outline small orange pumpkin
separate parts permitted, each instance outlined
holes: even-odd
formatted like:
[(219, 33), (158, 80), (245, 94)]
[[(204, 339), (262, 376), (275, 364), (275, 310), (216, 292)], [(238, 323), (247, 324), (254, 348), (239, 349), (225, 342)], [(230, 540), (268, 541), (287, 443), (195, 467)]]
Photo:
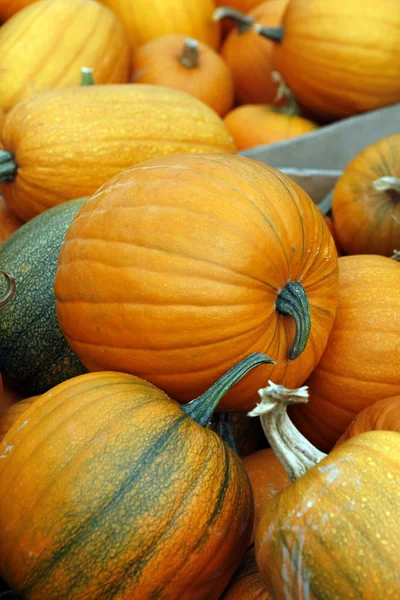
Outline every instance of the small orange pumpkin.
[(355, 418), (336, 443), (336, 447), (348, 439), (367, 431), (383, 430), (400, 432), (400, 396), (396, 396), (389, 398), (385, 398), (370, 405), (357, 414)]
[(38, 0), (20, 11), (0, 28), (0, 53), (2, 61), (0, 72), (0, 106), (6, 111), (23, 99), (48, 89), (79, 85), (82, 66), (93, 67), (95, 83), (120, 83), (129, 81), (131, 54), (127, 36), (120, 22), (110, 10), (91, 0)]
[(228, 8), (221, 8), (216, 10), (215, 17), (224, 21), (231, 20), (235, 25), (234, 29), (228, 35), (221, 48), (221, 53), (232, 73), (237, 103), (246, 104), (273, 103), (278, 90), (278, 84), (271, 75), (274, 69), (273, 56), (274, 44), (258, 36), (252, 29), (252, 25), (257, 22), (269, 27), (279, 26), (289, 0), (269, 0), (257, 6), (246, 15), (239, 13)]
[(0, 245), (15, 231), (23, 224), (23, 221), (18, 218), (9, 208), (2, 197), (0, 195)]
[(234, 93), (232, 77), (228, 66), (218, 53), (204, 43), (181, 35), (176, 34), (158, 37), (141, 46), (134, 55), (132, 79), (134, 82), (168, 86), (189, 93), (211, 107), (221, 116), (225, 115), (232, 106)]
[(348, 254), (382, 254), (390, 257), (395, 249), (400, 248), (400, 134), (395, 134), (384, 138), (368, 146), (354, 157), (345, 168), (334, 189), (332, 204), (332, 213), (336, 224), (339, 243)]

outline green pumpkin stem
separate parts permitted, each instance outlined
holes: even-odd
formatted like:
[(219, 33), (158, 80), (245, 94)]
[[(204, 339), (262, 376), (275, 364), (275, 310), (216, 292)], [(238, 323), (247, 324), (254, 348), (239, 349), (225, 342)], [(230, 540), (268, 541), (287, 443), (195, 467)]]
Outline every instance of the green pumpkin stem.
[(191, 38), (187, 38), (184, 43), (183, 49), (179, 57), (179, 61), (184, 67), (189, 69), (199, 67), (199, 48), (198, 41)]
[(267, 27), (260, 25), (262, 24), (255, 23), (252, 28), (254, 32), (261, 36), (266, 38), (271, 41), (278, 43), (282, 42), (284, 35), (284, 27), (281, 26), (277, 27)]
[(253, 25), (255, 21), (254, 18), (244, 14), (232, 8), (228, 7), (219, 7), (214, 11), (213, 16), (213, 21), (219, 21), (225, 18), (232, 22), (237, 29), (240, 34), (247, 32)]
[(281, 385), (277, 385), (269, 381), (269, 386), (258, 391), (262, 401), (247, 415), (251, 417), (259, 416), (266, 437), (271, 447), (285, 469), (292, 483), (316, 464), (327, 456), (313, 446), (296, 428), (287, 415), (287, 406), (302, 403), (308, 402), (308, 390), (307, 386), (298, 389), (290, 390)]
[(17, 173), (18, 167), (15, 161), (14, 156), (12, 153), (6, 150), (0, 150), (0, 183), (6, 182), (10, 182), (14, 181)]
[(395, 249), (393, 250), (393, 254), (390, 258), (396, 261), (400, 262), (400, 250)]
[(300, 113), (299, 107), (297, 102), (292, 92), (285, 82), (283, 78), (279, 72), (273, 71), (271, 74), (273, 81), (277, 83), (278, 87), (276, 95), (274, 99), (274, 104), (278, 104), (282, 100), (284, 100), (284, 105), (279, 107), (270, 107), (276, 112), (280, 114), (285, 114), (291, 116), (299, 115)]
[(87, 67), (82, 67), (81, 70), (81, 75), (80, 86), (87, 86), (94, 85), (93, 70), (93, 68)]
[(372, 185), (375, 190), (379, 192), (386, 192), (395, 200), (400, 200), (400, 178), (389, 176), (384, 176), (380, 178), (373, 181)]
[(250, 371), (256, 367), (265, 364), (275, 364), (275, 362), (266, 355), (259, 353), (252, 353), (230, 369), (215, 383), (203, 394), (188, 403), (181, 406), (181, 409), (196, 422), (204, 427), (208, 427), (211, 421), (212, 415), (218, 404), (224, 395)]
[(278, 313), (282, 315), (289, 315), (295, 320), (296, 328), (295, 336), (291, 346), (288, 352), (288, 358), (292, 360), (296, 359), (304, 350), (308, 341), (311, 328), (311, 319), (309, 301), (305, 290), (303, 286), (300, 282), (288, 282), (278, 294), (277, 300), (275, 305)]
[(0, 274), (5, 278), (6, 282), (6, 288), (3, 294), (0, 295), (0, 308), (2, 308), (8, 304), (14, 298), (16, 291), (16, 285), (15, 278), (8, 273), (4, 270), (0, 269)]

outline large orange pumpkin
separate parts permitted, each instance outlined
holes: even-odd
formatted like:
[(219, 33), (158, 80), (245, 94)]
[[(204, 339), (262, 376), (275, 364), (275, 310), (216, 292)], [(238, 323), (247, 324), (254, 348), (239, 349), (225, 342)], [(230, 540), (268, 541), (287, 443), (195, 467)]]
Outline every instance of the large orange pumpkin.
[(234, 155), (182, 155), (153, 159), (119, 174), (100, 189), (78, 213), (65, 237), (55, 281), (58, 320), (69, 343), (89, 370), (118, 370), (139, 375), (155, 384), (181, 402), (202, 392), (228, 368), (253, 351), (269, 353), (277, 365), (261, 368), (248, 376), (221, 401), (220, 408), (240, 411), (253, 405), (259, 388), (269, 377), (295, 385), (303, 381), (316, 365), (326, 344), (335, 314), (338, 276), (336, 252), (332, 238), (318, 210), (307, 194), (282, 173), (257, 161)]
[(3, 198), (0, 195), (0, 245), (15, 231), (23, 224), (23, 221), (18, 218), (9, 208), (6, 204)]
[(4, 199), (13, 212), (25, 221), (53, 206), (74, 198), (91, 195), (105, 182), (120, 171), (154, 156), (186, 152), (201, 153), (235, 153), (235, 146), (222, 120), (208, 106), (186, 93), (168, 88), (143, 84), (117, 85), (96, 85), (43, 92), (20, 103), (8, 114), (2, 130), (1, 141), (5, 150), (0, 152), (0, 180)]
[(371, 431), (349, 439), (326, 456), (315, 448), (297, 431), (286, 414), (286, 405), (307, 400), (304, 390), (281, 390), (275, 386), (260, 390), (262, 400), (257, 409), (271, 447), (275, 450), (293, 483), (267, 503), (257, 529), (255, 546), (256, 560), (264, 582), (272, 598), (306, 598), (322, 600), (330, 598), (396, 598), (400, 589), (400, 572), (398, 566), (400, 551), (400, 521), (397, 517), (399, 503), (400, 455), (400, 433), (385, 431)]
[(112, 597), (116, 600), (154, 598), (169, 600), (218, 600), (245, 553), (253, 524), (253, 504), (250, 483), (240, 459), (207, 427), (212, 412), (221, 396), (248, 370), (268, 361), (267, 357), (257, 355), (248, 358), (215, 384), (205, 396), (183, 407), (147, 382), (133, 376), (114, 372), (90, 373), (62, 383), (40, 397), (17, 419), (0, 444), (0, 561), (0, 570), (7, 583), (27, 600), (58, 600), (62, 597), (78, 600)]
[(48, 89), (69, 87), (80, 84), (82, 66), (93, 67), (95, 82), (100, 83), (118, 83), (128, 81), (130, 72), (130, 49), (127, 37), (122, 25), (110, 10), (91, 0), (39, 0), (22, 10), (0, 28), (0, 52), (2, 63), (0, 71), (0, 106), (6, 111), (26, 97)]
[[(274, 69), (273, 57), (274, 43), (260, 37), (253, 31), (252, 26), (256, 22), (269, 27), (280, 26), (288, 0), (269, 0), (257, 6), (246, 15), (238, 13), (235, 17), (229, 17), (236, 25), (224, 42), (221, 51), (222, 56), (228, 64), (232, 74), (237, 102), (242, 104), (273, 103), (278, 90), (278, 84), (271, 75)], [(222, 8), (216, 10), (216, 16), (224, 21), (228, 20), (224, 16), (232, 15), (231, 10)]]
[(374, 255), (354, 255), (339, 257), (339, 299), (337, 313), (327, 346), (318, 364), (307, 381), (310, 392), (310, 400), (307, 404), (294, 407), (289, 411), (295, 424), (312, 443), (324, 451), (330, 450), (358, 413), (367, 406), (381, 399), (400, 394), (400, 371), (398, 363), (398, 341), (400, 334), (400, 264), (390, 258)]
[(283, 18), (283, 29), (261, 29), (266, 37), (276, 41), (274, 56), (276, 67), (292, 90), (297, 100), (310, 111), (324, 120), (346, 117), (383, 107), (400, 101), (400, 13), (398, 0), (362, 0), (339, 0), (334, 3), (330, 0), (291, 0)]
[(232, 77), (230, 70), (225, 62), (218, 53), (206, 44), (194, 39), (176, 34), (158, 37), (141, 46), (134, 55), (132, 77), (133, 82), (161, 85), (184, 91), (191, 94), (211, 107), (221, 116), (225, 115), (233, 104), (234, 92)]
[(390, 257), (395, 249), (400, 248), (400, 134), (395, 134), (381, 139), (368, 146), (354, 157), (345, 168), (334, 189), (332, 204), (332, 213), (335, 220), (336, 230), (340, 245), (349, 254), (382, 254)]
[(220, 24), (213, 21), (212, 16), (215, 6), (213, 0), (99, 0), (102, 4), (107, 6), (116, 13), (128, 31), (131, 45), (135, 48), (159, 36), (171, 34), (180, 34), (195, 38), (208, 44), (214, 48), (218, 48), (220, 40)]
[(350, 438), (367, 431), (383, 430), (400, 432), (400, 396), (396, 396), (389, 398), (385, 398), (370, 405), (357, 414), (353, 421), (339, 439), (336, 445), (338, 445)]

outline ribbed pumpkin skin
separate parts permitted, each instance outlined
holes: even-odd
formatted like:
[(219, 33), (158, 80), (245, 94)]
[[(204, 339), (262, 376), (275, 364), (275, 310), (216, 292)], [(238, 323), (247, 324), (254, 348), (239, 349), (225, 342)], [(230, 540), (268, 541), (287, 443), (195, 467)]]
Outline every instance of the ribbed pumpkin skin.
[[(16, 293), (14, 299), (8, 304), (0, 309), (0, 371), (15, 389), (27, 395), (39, 394), (70, 377), (83, 373), (85, 369), (68, 345), (57, 322), (53, 286), (59, 251), (65, 234), (75, 214), (84, 202), (83, 198), (55, 208), (24, 225), (13, 234), (0, 248), (0, 266), (16, 278)], [(5, 284), (2, 276), (0, 276), (0, 294)]]
[(400, 552), (400, 522), (397, 517), (400, 498), (399, 484), (400, 472), (400, 433), (376, 431), (368, 432), (347, 441), (268, 503), (257, 531), (256, 544), (256, 559), (265, 584), (273, 599), (306, 598), (312, 600), (325, 600), (336, 598), (356, 598), (371, 599), (397, 597), (400, 586), (400, 573), (398, 568)]
[(99, 0), (102, 4), (107, 6), (117, 14), (129, 34), (129, 39), (133, 48), (137, 47), (152, 39), (169, 34), (181, 34), (196, 38), (217, 49), (220, 41), (220, 24), (212, 20), (212, 16), (215, 6), (213, 0)]
[(132, 73), (132, 82), (162, 85), (191, 94), (215, 110), (220, 116), (224, 116), (233, 105), (234, 95), (233, 81), (229, 67), (217, 52), (204, 43), (197, 41), (198, 49), (198, 66), (192, 67), (186, 67), (179, 59), (185, 46), (186, 36), (178, 35), (167, 35), (151, 40), (142, 46), (134, 53)]
[(78, 85), (81, 77), (81, 67), (93, 67), (95, 83), (120, 83), (128, 81), (130, 68), (130, 48), (127, 36), (122, 25), (112, 12), (93, 0), (40, 0), (20, 11), (0, 28), (0, 52), (2, 59), (2, 68), (0, 72), (0, 106), (6, 111), (25, 98), (41, 91)]
[(348, 439), (367, 431), (382, 430), (400, 432), (400, 396), (396, 396), (391, 398), (385, 398), (368, 406), (359, 413), (339, 439), (336, 445), (340, 445)]
[[(99, 190), (79, 212), (68, 232), (60, 254), (55, 286), (59, 322), (70, 344), (89, 370), (117, 370), (138, 375), (158, 386), (179, 401), (185, 401), (202, 393), (229, 368), (253, 351), (265, 353), (276, 361), (277, 365), (262, 365), (247, 375), (225, 395), (217, 408), (239, 411), (252, 407), (258, 399), (258, 390), (269, 378), (293, 386), (300, 384), (314, 368), (326, 344), (336, 309), (338, 276), (336, 252), (332, 238), (316, 207), (304, 191), (278, 171), (259, 162), (239, 156), (207, 155), (183, 155), (155, 159), (119, 174)], [(293, 318), (279, 316), (275, 309), (277, 294), (291, 277), (295, 282), (300, 279), (309, 297), (312, 325), (309, 343), (296, 360), (288, 360), (288, 349), (294, 337), (295, 327)]]
[(388, 177), (400, 178), (400, 133), (382, 139), (368, 146), (349, 162), (335, 186), (332, 202), (332, 211), (336, 226), (339, 243), (348, 254), (380, 254), (391, 257), (394, 249), (400, 248), (400, 192), (381, 192), (374, 189), (373, 182), (383, 177)]
[(221, 600), (272, 600), (265, 587), (258, 569), (253, 548), (246, 553), (243, 560), (226, 591), (221, 598)]
[[(276, 96), (278, 85), (272, 78), (272, 72), (274, 68), (273, 56), (274, 48), (274, 43), (257, 35), (250, 27), (246, 32), (240, 33), (235, 26), (225, 40), (221, 49), (221, 53), (231, 70), (233, 78), (237, 102), (243, 104), (272, 103)], [(254, 18), (256, 22), (264, 26), (273, 27), (281, 25), (283, 16), (288, 0), (269, 0), (262, 3), (249, 12), (249, 16)], [(226, 5), (231, 5), (227, 1)]]
[(0, 197), (0, 245), (14, 233), (23, 223), (9, 208), (2, 197)]
[(77, 197), (91, 195), (104, 183), (119, 172), (154, 156), (186, 152), (193, 153), (235, 153), (235, 146), (223, 122), (209, 107), (190, 95), (160, 86), (135, 84), (131, 85), (99, 85), (50, 91), (31, 98), (15, 107), (7, 116), (2, 135), (2, 142), (6, 150), (13, 152), (19, 168), (14, 182), (2, 183), (2, 193), (8, 205), (21, 219), (26, 220), (55, 205)]
[(5, 435), (11, 427), (17, 420), (25, 411), (39, 396), (31, 396), (31, 397), (21, 400), (15, 402), (9, 406), (7, 410), (4, 411), (0, 410), (0, 442), (4, 437)]
[(61, 384), (37, 400), (10, 429), (0, 446), (7, 459), (0, 461), (0, 571), (10, 586), (26, 600), (72, 598), (76, 600), (135, 599), (154, 598), (191, 600), (218, 599), (240, 562), (250, 538), (253, 515), (251, 488), (240, 460), (214, 433), (200, 426), (182, 412), (178, 404), (146, 382), (129, 375), (108, 372), (87, 374)]
[(313, 131), (317, 129), (317, 125), (308, 119), (295, 115), (290, 115), (277, 112), (270, 106), (258, 104), (249, 104), (237, 107), (228, 113), (224, 118), (224, 122), (233, 139), (238, 150), (244, 150), (259, 145), (269, 144), (297, 137)]
[(316, 115), (326, 120), (351, 116), (398, 102), (400, 98), (400, 14), (398, 0), (364, 0), (361, 5), (359, 0), (339, 0), (333, 4), (331, 0), (291, 0), (283, 20), (285, 32), (282, 42), (276, 45), (275, 58), (276, 68), (281, 74), (299, 102)]
[(330, 450), (358, 413), (366, 407), (381, 399), (400, 394), (400, 370), (398, 366), (398, 341), (400, 333), (400, 264), (388, 258), (372, 255), (355, 255), (339, 257), (339, 298), (336, 317), (326, 348), (316, 368), (306, 382), (309, 387), (310, 399), (307, 404), (291, 407), (289, 412), (294, 423), (311, 442), (325, 452)]
[(8, 19), (21, 9), (39, 0), (0, 0), (0, 22), (2, 23)]

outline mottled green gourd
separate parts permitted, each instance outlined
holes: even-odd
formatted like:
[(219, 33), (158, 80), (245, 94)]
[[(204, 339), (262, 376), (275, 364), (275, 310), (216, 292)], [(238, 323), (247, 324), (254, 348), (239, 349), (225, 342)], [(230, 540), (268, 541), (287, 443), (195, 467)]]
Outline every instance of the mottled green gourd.
[(85, 369), (67, 343), (56, 318), (54, 293), (53, 289), (59, 251), (66, 232), (73, 218), (86, 199), (77, 199), (55, 207), (39, 215), (18, 229), (0, 248), (0, 268), (12, 277), (15, 282), (15, 295), (10, 299), (6, 289), (11, 284), (4, 275), (0, 273), (0, 298), (8, 298), (0, 306), (0, 371), (6, 381), (19, 391), (27, 395), (40, 394), (68, 378), (84, 373)]

